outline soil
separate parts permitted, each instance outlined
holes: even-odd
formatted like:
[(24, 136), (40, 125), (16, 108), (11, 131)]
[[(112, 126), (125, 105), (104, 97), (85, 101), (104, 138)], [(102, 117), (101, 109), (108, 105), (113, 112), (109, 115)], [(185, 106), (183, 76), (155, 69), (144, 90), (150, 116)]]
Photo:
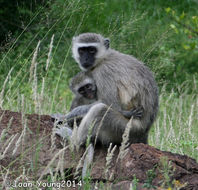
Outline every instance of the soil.
[[(43, 180), (46, 180), (50, 170), (45, 170), (51, 160), (54, 159), (53, 163), (50, 166), (52, 172), (55, 172), (60, 159), (60, 156), (54, 157), (62, 149), (62, 139), (57, 136), (53, 138), (52, 134), (53, 124), (51, 117), (47, 115), (28, 114), (24, 115), (20, 113), (6, 110), (0, 110), (0, 135), (3, 134), (0, 143), (0, 155), (4, 155), (2, 159), (0, 156), (0, 172), (5, 175), (9, 168), (8, 180), (13, 180), (20, 176), (25, 170), (27, 179), (34, 181), (39, 179), (43, 175)], [(141, 144), (132, 144), (129, 148), (128, 152), (122, 160), (117, 160), (118, 150), (115, 153), (107, 173), (105, 173), (106, 165), (106, 161), (107, 149), (100, 147), (96, 147), (94, 155), (94, 159), (91, 171), (91, 179), (93, 183), (102, 181), (108, 188), (116, 190), (117, 189), (129, 189), (132, 181), (134, 181), (134, 177), (138, 179), (137, 189), (147, 189), (148, 181), (148, 171), (152, 176), (151, 185), (159, 189), (163, 189), (163, 182), (165, 181), (164, 172), (166, 168), (170, 168), (167, 172), (171, 181), (181, 189), (198, 190), (198, 164), (194, 159), (187, 156), (159, 150), (151, 146), (139, 143)], [(64, 160), (62, 164), (63, 171), (66, 172), (66, 176), (65, 180), (74, 180), (74, 174), (79, 161), (83, 154), (84, 150), (83, 148), (76, 152), (71, 152), (68, 147), (64, 152)], [(23, 132), (24, 134), (21, 142), (17, 142)], [(0, 175), (0, 183), (2, 184), (3, 180), (2, 175)], [(13, 151), (17, 146), (17, 151), (13, 155)], [(78, 187), (73, 188), (67, 188), (70, 189), (78, 189)], [(13, 141), (9, 138), (14, 137)]]

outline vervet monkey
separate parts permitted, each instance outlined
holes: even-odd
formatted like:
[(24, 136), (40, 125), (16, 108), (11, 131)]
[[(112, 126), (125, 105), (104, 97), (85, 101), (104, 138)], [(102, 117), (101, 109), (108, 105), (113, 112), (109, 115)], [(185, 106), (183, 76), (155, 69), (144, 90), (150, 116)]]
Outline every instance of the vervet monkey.
[(97, 141), (102, 142), (102, 144), (107, 146), (112, 143), (120, 145), (122, 141), (122, 136), (129, 121), (129, 119), (124, 117), (120, 112), (122, 110), (130, 110), (141, 106), (143, 110), (143, 114), (141, 119), (137, 118), (133, 118), (130, 122), (131, 125), (129, 137), (129, 143), (148, 143), (148, 132), (156, 117), (158, 110), (158, 89), (152, 73), (144, 64), (132, 56), (124, 54), (110, 48), (109, 40), (99, 34), (91, 33), (85, 33), (73, 38), (72, 49), (73, 56), (80, 67), (87, 75), (95, 81), (97, 88), (97, 98), (101, 101), (91, 106), (91, 107), (80, 123), (78, 130), (77, 140), (79, 145), (83, 145), (85, 144), (90, 126), (94, 123), (94, 126), (92, 130), (91, 136), (94, 141), (98, 130)]
[[(92, 106), (82, 120), (78, 130), (78, 141), (80, 145), (85, 145), (86, 140), (90, 125), (94, 122), (94, 126), (91, 135), (93, 139), (95, 139), (98, 127), (100, 125), (100, 131), (96, 139), (106, 145), (110, 143), (120, 144), (122, 140), (122, 136), (129, 121), (129, 119), (124, 117), (120, 112), (122, 110), (130, 110), (134, 108), (141, 107), (143, 108), (143, 114), (141, 119), (135, 118), (131, 121), (131, 127), (129, 137), (129, 143), (147, 143), (148, 135), (149, 130), (155, 119), (158, 111), (158, 89), (152, 73), (144, 64), (132, 56), (124, 54), (110, 48), (110, 41), (99, 34), (91, 33), (85, 33), (73, 38), (72, 49), (73, 56), (81, 69), (96, 82), (97, 90), (97, 97), (100, 102)], [(100, 123), (107, 110), (109, 111), (104, 118), (101, 127)]]
[(79, 72), (78, 74), (73, 77), (70, 81), (70, 82), (69, 86), (71, 91), (73, 92), (74, 96), (70, 109), (70, 111), (77, 107), (81, 105), (84, 105), (91, 104), (97, 101), (97, 88), (94, 80), (91, 78), (87, 76), (86, 76), (84, 72)]

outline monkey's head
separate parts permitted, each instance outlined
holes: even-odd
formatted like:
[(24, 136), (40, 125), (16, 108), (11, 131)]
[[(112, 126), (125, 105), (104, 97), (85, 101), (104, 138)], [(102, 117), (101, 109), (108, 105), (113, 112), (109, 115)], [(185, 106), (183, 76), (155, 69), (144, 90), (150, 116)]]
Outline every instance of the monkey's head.
[(95, 67), (100, 59), (104, 58), (109, 48), (109, 39), (105, 38), (99, 34), (93, 33), (85, 33), (81, 34), (79, 36), (73, 37), (72, 46), (72, 50), (73, 56), (76, 61), (79, 65), (79, 66), (82, 70), (86, 71)]
[(71, 79), (70, 84), (70, 88), (75, 95), (79, 97), (80, 96), (81, 96), (88, 99), (93, 100), (91, 99), (96, 99), (97, 94), (96, 96), (97, 88), (95, 82), (93, 79), (84, 74), (84, 72), (81, 72), (79, 73)]

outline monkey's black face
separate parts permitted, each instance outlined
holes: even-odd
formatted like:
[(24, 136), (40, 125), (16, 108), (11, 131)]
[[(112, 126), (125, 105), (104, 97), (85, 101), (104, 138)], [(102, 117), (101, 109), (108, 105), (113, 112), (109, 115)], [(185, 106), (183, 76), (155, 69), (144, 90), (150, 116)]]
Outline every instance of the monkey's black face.
[(78, 52), (80, 57), (80, 62), (81, 66), (85, 68), (86, 69), (91, 68), (95, 61), (95, 57), (97, 52), (97, 48), (93, 46), (89, 46), (87, 47), (82, 47), (78, 48)]
[(84, 97), (88, 99), (96, 99), (96, 88), (93, 84), (89, 83), (83, 86), (78, 89), (79, 94), (80, 94)]

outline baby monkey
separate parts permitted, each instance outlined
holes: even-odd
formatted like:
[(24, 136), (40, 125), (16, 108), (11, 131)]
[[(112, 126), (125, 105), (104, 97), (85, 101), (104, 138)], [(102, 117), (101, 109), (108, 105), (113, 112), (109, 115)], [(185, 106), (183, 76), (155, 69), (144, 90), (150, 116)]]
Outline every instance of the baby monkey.
[[(91, 104), (94, 103), (98, 101), (97, 94), (97, 87), (94, 80), (91, 77), (87, 76), (85, 72), (80, 72), (70, 80), (70, 88), (72, 92), (73, 92), (75, 96), (72, 102), (70, 110), (72, 110), (77, 107), (81, 105)], [(125, 117), (129, 119), (133, 116), (135, 118), (141, 118), (142, 116), (143, 109), (140, 107), (136, 108), (134, 108), (129, 111), (120, 110), (119, 112)]]
[[(81, 120), (83, 116), (87, 113), (92, 106), (100, 101), (97, 97), (97, 87), (94, 80), (85, 73), (87, 72), (80, 72), (70, 80), (70, 88), (72, 92), (73, 92), (75, 96), (72, 102), (70, 110), (70, 113), (67, 114), (67, 121), (69, 121), (69, 125), (71, 125), (71, 121), (73, 124), (73, 120), (76, 116), (77, 118), (77, 124), (79, 118)], [(138, 107), (132, 109), (128, 111), (123, 110), (119, 110), (119, 111), (125, 118), (130, 119), (132, 116), (137, 119), (141, 119), (143, 113), (143, 109), (142, 107)], [(82, 109), (82, 106), (84, 106), (84, 109)], [(81, 112), (83, 113), (81, 114), (78, 113)], [(81, 115), (80, 118), (78, 117)]]
[[(53, 114), (52, 116), (52, 120), (59, 120), (59, 124), (61, 124), (63, 120), (66, 120), (68, 124), (71, 128), (73, 128), (74, 118), (76, 118), (77, 126), (79, 125), (82, 119), (86, 114), (92, 106), (100, 101), (97, 97), (97, 87), (94, 80), (91, 77), (87, 76), (85, 72), (80, 72), (72, 78), (69, 86), (71, 90), (75, 96), (72, 101), (69, 113), (65, 115), (59, 114)], [(143, 109), (142, 107), (138, 107), (132, 109), (128, 111), (123, 110), (119, 110), (119, 111), (125, 118), (130, 119), (132, 116), (137, 119), (142, 119)]]

